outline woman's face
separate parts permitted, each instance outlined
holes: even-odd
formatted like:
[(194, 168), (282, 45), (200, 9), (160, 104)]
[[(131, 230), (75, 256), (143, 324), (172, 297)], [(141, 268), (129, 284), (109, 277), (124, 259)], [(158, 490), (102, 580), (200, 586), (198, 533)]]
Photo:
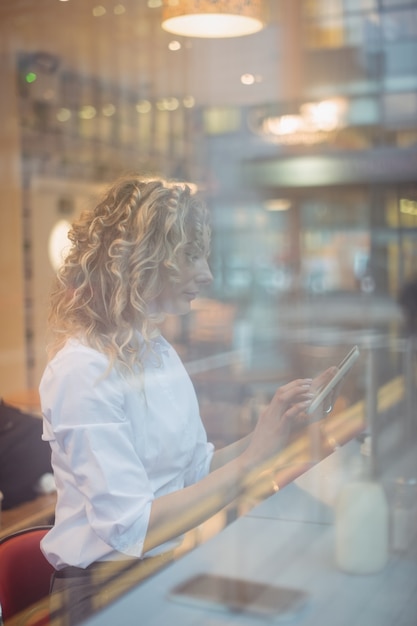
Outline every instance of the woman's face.
[(167, 314), (182, 315), (189, 312), (191, 301), (195, 299), (199, 294), (200, 288), (211, 283), (213, 279), (208, 263), (206, 255), (197, 249), (196, 245), (190, 242), (180, 254), (178, 261), (178, 265), (180, 270), (180, 276), (179, 281), (175, 282), (167, 281), (161, 293), (155, 301), (154, 304), (158, 312)]

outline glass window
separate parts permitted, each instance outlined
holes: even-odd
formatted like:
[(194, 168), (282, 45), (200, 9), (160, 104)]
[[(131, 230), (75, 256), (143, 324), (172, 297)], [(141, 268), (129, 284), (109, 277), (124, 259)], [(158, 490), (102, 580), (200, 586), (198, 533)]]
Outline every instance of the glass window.
[[(264, 0), (271, 10), (266, 27), (254, 36), (207, 40), (199, 37), (177, 37), (162, 30), (162, 0), (111, 2), (93, 8), (89, 2), (0, 1), (2, 109), (2, 165), (0, 172), (3, 205), (0, 214), (4, 284), (0, 309), (0, 392), (13, 386), (37, 388), (46, 361), (46, 305), (54, 271), (47, 257), (47, 243), (56, 221), (72, 218), (94, 202), (99, 192), (121, 174), (131, 171), (194, 183), (208, 204), (212, 223), (212, 250), (209, 261), (215, 278), (195, 304), (203, 318), (204, 300), (216, 301), (209, 311), (220, 327), (226, 310), (237, 317), (227, 317), (228, 344), (197, 345), (198, 331), (186, 336), (187, 320), (171, 325), (185, 360), (204, 361), (205, 351), (220, 352), (230, 349), (236, 335), (257, 349), (259, 369), (266, 370), (265, 353), (271, 356), (272, 367), (283, 364), (285, 377), (293, 366), (285, 350), (278, 355), (277, 344), (287, 333), (336, 324), (339, 339), (345, 327), (391, 330), (398, 317), (394, 301), (401, 282), (417, 267), (417, 195), (415, 183), (417, 164), (417, 0)], [(253, 362), (249, 358), (239, 382), (239, 393), (252, 393)], [(46, 32), (53, 55), (35, 52), (44, 49)], [(241, 408), (234, 395), (234, 410), (240, 420)], [(275, 369), (268, 383), (276, 388)]]
[(413, 9), (400, 11), (390, 11), (382, 14), (382, 30), (384, 39), (388, 42), (401, 40), (405, 38), (411, 38), (415, 39), (417, 36), (417, 8)]
[(413, 0), (382, 0), (382, 6), (385, 7), (391, 7), (408, 6), (412, 5), (414, 3)]
[(343, 0), (303, 0), (303, 12), (305, 16), (310, 17), (315, 17), (320, 19), (328, 17), (330, 15), (338, 15), (342, 14), (343, 10)]
[(347, 46), (353, 46), (358, 47), (362, 45), (365, 36), (364, 31), (364, 19), (362, 16), (352, 15), (347, 15), (344, 20), (345, 36), (345, 41)]
[(384, 67), (386, 75), (397, 80), (399, 76), (409, 75), (415, 78), (417, 71), (417, 42), (414, 40), (398, 41), (394, 43), (387, 43), (384, 48)]
[(391, 123), (395, 122), (400, 125), (414, 123), (417, 118), (417, 92), (407, 92), (405, 93), (396, 93), (384, 94), (382, 101), (383, 103), (383, 112), (385, 123)]
[(342, 18), (336, 16), (305, 24), (306, 34), (306, 42), (307, 47), (320, 49), (333, 48), (339, 48), (345, 44), (344, 22)]
[(343, 0), (344, 10), (346, 13), (351, 12), (359, 12), (374, 11), (378, 9), (378, 0)]

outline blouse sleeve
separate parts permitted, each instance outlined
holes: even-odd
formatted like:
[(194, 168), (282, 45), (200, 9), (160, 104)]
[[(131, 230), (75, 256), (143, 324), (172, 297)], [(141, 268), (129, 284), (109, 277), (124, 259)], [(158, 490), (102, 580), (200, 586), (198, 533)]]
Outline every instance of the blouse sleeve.
[(185, 486), (190, 485), (195, 483), (207, 476), (210, 471), (210, 466), (214, 452), (214, 445), (207, 441), (207, 435), (200, 417), (199, 420), (197, 442), (192, 462), (188, 470), (185, 475)]
[(72, 480), (74, 488), (82, 494), (90, 526), (101, 539), (115, 550), (131, 556), (141, 556), (148, 525), (151, 507), (154, 496), (143, 465), (134, 448), (131, 424), (127, 420), (123, 405), (123, 388), (120, 376), (112, 372), (106, 373), (108, 362), (102, 355), (82, 354), (66, 354), (65, 360), (53, 362), (48, 368), (41, 384), (41, 394), (46, 425), (44, 439), (55, 439), (56, 445), (52, 445), (54, 463), (58, 480)]

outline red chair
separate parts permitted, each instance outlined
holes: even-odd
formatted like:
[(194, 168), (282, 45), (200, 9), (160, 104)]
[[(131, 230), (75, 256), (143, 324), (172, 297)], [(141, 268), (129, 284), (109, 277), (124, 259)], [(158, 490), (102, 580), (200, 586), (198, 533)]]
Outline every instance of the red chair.
[[(22, 530), (7, 536), (0, 540), (0, 625), (3, 619), (7, 623), (8, 619), (26, 609), (43, 599), (48, 599), (51, 576), (53, 572), (53, 568), (45, 558), (40, 548), (40, 541), (52, 526), (39, 526)], [(49, 623), (49, 613), (46, 602), (42, 608), (35, 609), (24, 623), (38, 626)]]

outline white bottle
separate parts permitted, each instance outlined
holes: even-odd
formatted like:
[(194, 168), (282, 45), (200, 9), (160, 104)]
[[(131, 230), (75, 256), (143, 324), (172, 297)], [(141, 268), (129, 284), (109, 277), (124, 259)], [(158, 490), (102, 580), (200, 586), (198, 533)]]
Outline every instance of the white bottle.
[(335, 552), (336, 564), (340, 570), (353, 574), (370, 574), (380, 571), (386, 565), (388, 558), (388, 546), (389, 538), (387, 501), (383, 487), (376, 481), (372, 479), (370, 469), (370, 437), (367, 437), (361, 447), (362, 467), (361, 476), (343, 487), (337, 499), (335, 514), (335, 531), (336, 539)]
[(395, 483), (394, 498), (391, 516), (391, 549), (395, 552), (401, 553), (407, 551), (413, 543), (416, 532), (417, 512), (417, 483), (415, 479), (398, 478)]

